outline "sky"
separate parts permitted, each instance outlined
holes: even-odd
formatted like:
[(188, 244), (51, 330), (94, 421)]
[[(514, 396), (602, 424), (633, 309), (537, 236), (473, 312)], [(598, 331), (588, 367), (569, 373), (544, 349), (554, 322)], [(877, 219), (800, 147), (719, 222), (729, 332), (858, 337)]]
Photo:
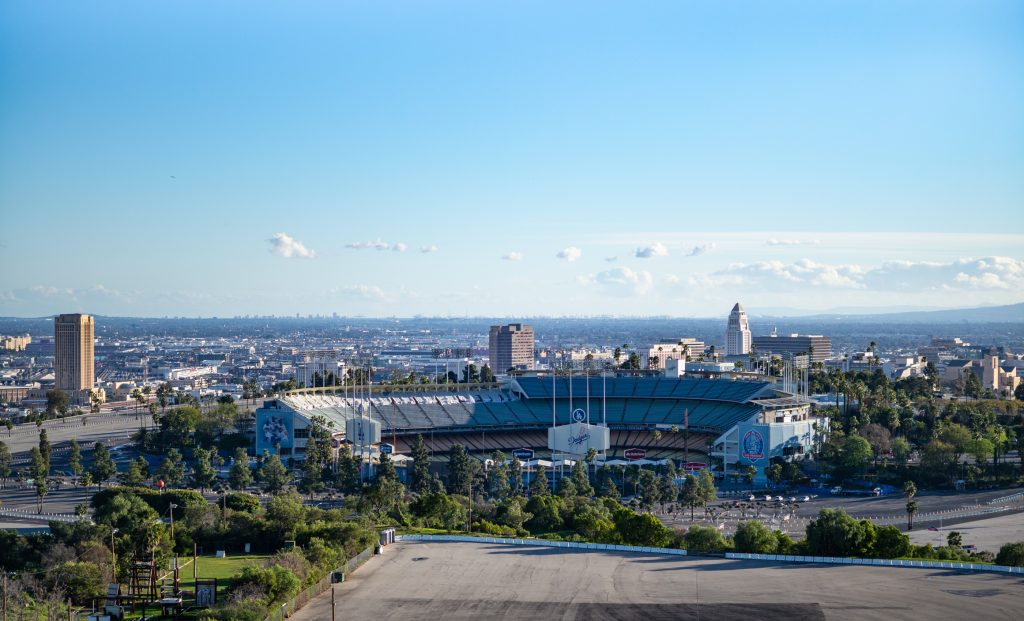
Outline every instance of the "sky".
[(0, 2), (0, 316), (40, 316), (69, 311), (129, 316), (203, 316), (325, 314), (376, 316), (725, 315), (737, 300), (749, 311), (966, 307), (1024, 302), (1024, 3), (1013, 1), (904, 1), (396, 2)]

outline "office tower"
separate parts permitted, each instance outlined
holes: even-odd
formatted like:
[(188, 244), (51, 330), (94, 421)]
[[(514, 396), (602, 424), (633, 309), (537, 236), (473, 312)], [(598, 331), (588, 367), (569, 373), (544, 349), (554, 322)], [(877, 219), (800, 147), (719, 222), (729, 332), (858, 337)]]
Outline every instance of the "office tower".
[(737, 302), (734, 306), (730, 314), (728, 321), (726, 335), (726, 356), (732, 356), (745, 355), (750, 353), (752, 338), (747, 317), (743, 307)]
[(55, 375), (55, 388), (67, 392), (72, 401), (82, 401), (82, 391), (90, 391), (94, 386), (94, 320), (92, 316), (84, 314), (61, 314), (54, 319), (55, 335), (54, 365)]
[(534, 334), (532, 326), (516, 324), (490, 326), (489, 343), (490, 366), (495, 374), (506, 374), (510, 369), (523, 370), (533, 369), (534, 357)]
[(831, 341), (829, 337), (818, 335), (802, 335), (794, 334), (786, 336), (778, 336), (774, 335), (768, 336), (758, 336), (753, 339), (753, 344), (758, 355), (767, 354), (774, 354), (779, 355), (786, 359), (791, 359), (795, 356), (808, 355), (808, 359), (811, 363), (822, 362), (831, 357), (832, 353)]

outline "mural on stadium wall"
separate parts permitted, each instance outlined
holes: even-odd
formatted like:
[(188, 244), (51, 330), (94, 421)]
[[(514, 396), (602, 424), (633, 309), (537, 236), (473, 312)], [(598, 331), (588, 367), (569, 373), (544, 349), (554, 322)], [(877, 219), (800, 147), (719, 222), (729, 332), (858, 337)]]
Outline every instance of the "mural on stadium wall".
[(268, 410), (258, 409), (257, 413), (256, 426), (256, 453), (260, 455), (264, 449), (274, 453), (274, 446), (279, 444), (281, 448), (293, 448), (294, 438), (292, 416), (279, 410)]
[(760, 475), (763, 468), (769, 464), (770, 456), (769, 434), (770, 430), (768, 425), (746, 423), (738, 425), (739, 443), (739, 456), (742, 464), (753, 464), (758, 470)]

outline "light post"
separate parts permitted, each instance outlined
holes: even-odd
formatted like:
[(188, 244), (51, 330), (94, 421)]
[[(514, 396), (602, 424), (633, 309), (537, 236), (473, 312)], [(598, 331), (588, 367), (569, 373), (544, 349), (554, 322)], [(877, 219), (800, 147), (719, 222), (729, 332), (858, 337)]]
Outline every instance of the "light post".
[(172, 548), (173, 548), (175, 543), (174, 536), (174, 525), (173, 510), (179, 506), (171, 502), (169, 505), (170, 519), (170, 533)]
[(112, 576), (115, 582), (117, 582), (116, 571), (116, 563), (115, 540), (115, 534), (119, 532), (119, 529), (115, 528), (112, 528), (111, 533), (111, 542)]

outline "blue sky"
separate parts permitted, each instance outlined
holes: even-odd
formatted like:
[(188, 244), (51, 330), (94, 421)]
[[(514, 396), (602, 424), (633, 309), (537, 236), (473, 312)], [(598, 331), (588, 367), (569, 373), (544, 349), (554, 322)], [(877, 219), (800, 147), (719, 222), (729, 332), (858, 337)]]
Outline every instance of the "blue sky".
[(1024, 4), (1017, 2), (431, 2), (258, 3), (6, 2), (0, 10), (0, 316), (80, 311), (127, 316), (329, 313), (375, 315), (719, 315), (740, 299), (748, 309), (918, 306), (942, 307), (1020, 302), (1024, 286)]

